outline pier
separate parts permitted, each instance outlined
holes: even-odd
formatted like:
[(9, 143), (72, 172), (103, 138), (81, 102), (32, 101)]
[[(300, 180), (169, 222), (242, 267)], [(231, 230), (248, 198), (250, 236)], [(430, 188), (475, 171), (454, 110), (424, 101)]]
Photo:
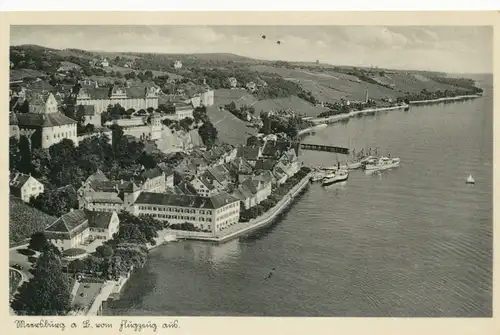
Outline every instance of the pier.
[(333, 146), (316, 144), (311, 144), (301, 143), (300, 145), (301, 149), (308, 150), (314, 150), (319, 151), (332, 152), (340, 154), (349, 154), (349, 148)]

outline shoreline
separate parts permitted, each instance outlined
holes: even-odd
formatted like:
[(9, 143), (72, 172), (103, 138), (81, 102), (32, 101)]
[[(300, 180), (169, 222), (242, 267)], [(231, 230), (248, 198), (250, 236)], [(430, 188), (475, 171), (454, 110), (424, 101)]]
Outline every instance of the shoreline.
[(283, 212), (293, 201), (309, 184), (311, 173), (309, 173), (296, 185), (271, 209), (259, 217), (244, 223), (240, 222), (224, 231), (220, 232), (220, 235), (213, 236), (211, 233), (196, 232), (165, 229), (159, 232), (158, 243), (154, 246), (148, 247), (149, 250), (168, 242), (161, 239), (168, 235), (175, 235), (177, 239), (194, 240), (220, 243), (224, 243), (241, 236), (247, 234), (271, 224), (277, 216)]
[(304, 129), (299, 132), (299, 136), (300, 135), (306, 134), (317, 129), (318, 126), (322, 125), (326, 125), (338, 122), (361, 114), (365, 114), (383, 111), (397, 110), (401, 109), (408, 108), (412, 105), (417, 105), (439, 103), (449, 101), (458, 101), (463, 100), (474, 99), (482, 97), (481, 95), (463, 95), (461, 96), (440, 98), (436, 99), (411, 101), (407, 104), (389, 107), (385, 107), (364, 109), (359, 111), (352, 111), (348, 113), (343, 114), (339, 114), (328, 117), (322, 118), (313, 118), (308, 120), (315, 124), (315, 126)]
[[(167, 243), (172, 243), (165, 240), (165, 236), (174, 235), (180, 240), (189, 240), (220, 243), (224, 243), (268, 226), (273, 223), (278, 216), (287, 208), (291, 205), (298, 195), (302, 194), (310, 186), (310, 178), (313, 172), (310, 172), (296, 185), (272, 208), (267, 212), (256, 218), (246, 223), (237, 223), (241, 225), (237, 230), (219, 236), (213, 236), (209, 233), (205, 233), (173, 230), (167, 228), (158, 232), (158, 237), (155, 239), (156, 245), (147, 244), (148, 252)], [(106, 289), (99, 293), (86, 315), (96, 315), (100, 309), (103, 302), (111, 300), (120, 300), (120, 295), (123, 288), (132, 276), (132, 270), (126, 277), (122, 276), (118, 281), (106, 281)]]
[(435, 99), (427, 100), (422, 100), (410, 101), (410, 105), (415, 104), (425, 104), (438, 103), (448, 101), (457, 101), (462, 100), (473, 99), (483, 97), (480, 95), (460, 95), (462, 96), (451, 97), (447, 97)]

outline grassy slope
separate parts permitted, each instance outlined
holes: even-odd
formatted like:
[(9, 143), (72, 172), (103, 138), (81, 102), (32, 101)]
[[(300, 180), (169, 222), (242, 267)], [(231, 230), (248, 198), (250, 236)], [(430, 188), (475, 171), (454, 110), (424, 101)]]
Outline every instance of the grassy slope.
[(11, 244), (18, 242), (30, 237), (33, 233), (43, 231), (47, 225), (53, 223), (56, 219), (56, 218), (46, 214), (26, 204), (21, 200), (11, 196), (9, 200), (9, 240)]
[(217, 129), (219, 139), (233, 145), (245, 144), (248, 136), (256, 134), (256, 129), (247, 127), (246, 123), (225, 110), (221, 111), (220, 112), (219, 107), (234, 101), (240, 106), (244, 104), (250, 105), (257, 100), (247, 92), (243, 90), (234, 90), (223, 89), (215, 91), (214, 101), (214, 105), (207, 108), (207, 112), (210, 119)]

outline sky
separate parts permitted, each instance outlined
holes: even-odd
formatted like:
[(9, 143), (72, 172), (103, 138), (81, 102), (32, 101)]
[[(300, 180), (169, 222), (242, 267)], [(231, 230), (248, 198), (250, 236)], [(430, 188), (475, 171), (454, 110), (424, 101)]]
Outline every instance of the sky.
[[(75, 48), (92, 51), (182, 53), (231, 53), (259, 59), (309, 62), (318, 60), (322, 63), (338, 65), (367, 66), (376, 66), (385, 68), (431, 70), (455, 73), (491, 73), (493, 68), (493, 28), (486, 26), (11, 26), (11, 45), (35, 44), (58, 49)], [(261, 35), (266, 35), (266, 39), (262, 39)]]

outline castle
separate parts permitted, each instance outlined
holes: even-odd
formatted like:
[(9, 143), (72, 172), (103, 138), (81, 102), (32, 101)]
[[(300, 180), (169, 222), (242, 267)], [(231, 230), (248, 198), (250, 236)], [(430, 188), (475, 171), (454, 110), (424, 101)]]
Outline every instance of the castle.
[(96, 113), (100, 115), (104, 111), (106, 111), (108, 106), (118, 104), (127, 109), (132, 108), (136, 110), (151, 108), (158, 109), (158, 102), (159, 92), (156, 87), (124, 87), (115, 85), (110, 88), (100, 87), (82, 87), (79, 91), (76, 98), (76, 105), (93, 105)]

